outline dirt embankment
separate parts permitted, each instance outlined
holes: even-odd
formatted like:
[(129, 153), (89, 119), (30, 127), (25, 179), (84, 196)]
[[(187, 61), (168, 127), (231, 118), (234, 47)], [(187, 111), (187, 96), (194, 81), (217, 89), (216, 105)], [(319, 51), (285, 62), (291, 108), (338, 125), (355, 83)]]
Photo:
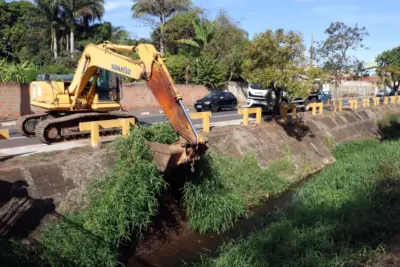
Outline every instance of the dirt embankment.
[[(48, 219), (59, 213), (73, 210), (85, 204), (84, 193), (85, 186), (100, 174), (107, 171), (115, 162), (115, 154), (106, 150), (93, 150), (89, 148), (78, 148), (67, 151), (41, 154), (11, 159), (0, 163), (0, 213), (1, 223), (0, 236), (25, 238), (43, 222), (43, 218)], [(355, 139), (380, 138), (377, 121), (392, 113), (400, 113), (400, 107), (394, 106), (386, 106), (360, 110), (355, 112), (348, 111), (331, 115), (322, 115), (313, 117), (306, 113), (299, 121), (291, 123), (265, 122), (262, 126), (248, 127), (238, 126), (218, 128), (213, 129), (209, 136), (210, 149), (237, 156), (242, 156), (249, 152), (257, 154), (260, 167), (266, 167), (271, 162), (285, 155), (289, 155), (294, 165), (304, 176), (321, 169), (335, 160), (329, 150), (336, 144)], [(167, 214), (174, 214), (168, 223), (161, 229), (154, 227), (153, 232), (161, 231), (156, 234), (150, 234), (141, 244), (138, 249), (143, 255), (153, 253), (171, 240), (188, 231), (183, 219), (183, 215), (179, 213), (179, 196), (172, 196), (162, 208), (166, 210), (160, 213), (161, 220)], [(155, 240), (159, 240), (159, 244), (155, 246), (148, 246)], [(27, 225), (27, 213), (36, 216), (30, 216), (30, 221)]]

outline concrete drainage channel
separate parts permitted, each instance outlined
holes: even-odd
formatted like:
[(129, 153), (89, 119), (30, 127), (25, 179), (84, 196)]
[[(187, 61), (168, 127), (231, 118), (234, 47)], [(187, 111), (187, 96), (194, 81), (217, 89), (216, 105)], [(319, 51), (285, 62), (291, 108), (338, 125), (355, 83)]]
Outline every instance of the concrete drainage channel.
[[(247, 153), (253, 153), (257, 155), (259, 167), (268, 167), (271, 162), (282, 154), (290, 154), (291, 161), (296, 169), (306, 165), (303, 178), (309, 174), (319, 170), (332, 163), (334, 159), (330, 153), (331, 143), (341, 143), (351, 140), (375, 138), (379, 138), (379, 129), (376, 122), (391, 113), (400, 113), (400, 108), (388, 106), (353, 112), (344, 112), (339, 114), (318, 116), (314, 117), (305, 115), (302, 122), (290, 124), (271, 122), (255, 127), (246, 127), (235, 125), (214, 128), (209, 135), (210, 150), (229, 154), (235, 157), (242, 157)], [(9, 190), (15, 190), (15, 186), (24, 185), (30, 198), (34, 199), (49, 200), (54, 204), (54, 212), (59, 212), (73, 203), (78, 191), (83, 190), (94, 178), (96, 172), (106, 172), (115, 162), (115, 154), (107, 149), (93, 150), (88, 147), (80, 147), (67, 150), (36, 154), (35, 156), (19, 157), (0, 162), (0, 181), (9, 185)], [(139, 258), (143, 261), (156, 265), (165, 266), (176, 266), (181, 263), (181, 259), (196, 260), (199, 253), (214, 253), (217, 246), (226, 238), (249, 234), (254, 228), (266, 226), (263, 218), (277, 206), (284, 207), (291, 203), (292, 195), (292, 189), (284, 193), (279, 197), (272, 197), (259, 206), (252, 209), (253, 215), (246, 219), (241, 221), (231, 230), (220, 236), (215, 234), (201, 235), (187, 229), (187, 224), (183, 221), (182, 227), (178, 233), (168, 233), (164, 241), (159, 241), (154, 250), (148, 250), (138, 245), (129, 252), (136, 255), (128, 261), (130, 266)], [(9, 218), (8, 211), (9, 205), (2, 204), (0, 210), (3, 218)], [(41, 227), (53, 216), (49, 213), (40, 218)], [(38, 239), (40, 226), (31, 230), (30, 236)]]

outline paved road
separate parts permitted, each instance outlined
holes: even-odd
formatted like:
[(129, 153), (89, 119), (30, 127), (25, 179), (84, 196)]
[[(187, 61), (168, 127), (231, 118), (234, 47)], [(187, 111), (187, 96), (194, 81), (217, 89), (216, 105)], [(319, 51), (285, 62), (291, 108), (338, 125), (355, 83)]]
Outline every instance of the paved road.
[[(6, 149), (20, 147), (36, 145), (43, 144), (36, 138), (27, 138), (21, 135), (14, 126), (0, 126), (0, 129), (8, 128), (10, 133), (10, 140), (0, 140), (0, 149)], [(213, 114), (211, 119), (211, 123), (216, 122), (221, 122), (228, 121), (237, 120), (242, 118), (242, 116), (237, 114), (237, 111), (221, 111)], [(137, 116), (139, 120), (143, 122), (153, 124), (151, 123), (163, 122), (168, 121), (165, 115), (160, 114), (160, 115)], [(344, 99), (343, 104), (343, 108), (348, 108), (348, 101)], [(201, 120), (193, 120), (195, 125), (203, 123)], [(268, 119), (271, 117), (268, 115), (263, 115), (264, 119)], [(359, 99), (359, 107), (362, 107), (361, 99)], [(325, 105), (324, 109), (329, 110)], [(372, 97), (371, 100), (372, 103)]]
[[(28, 138), (19, 133), (15, 126), (0, 126), (0, 129), (9, 129), (10, 135), (10, 140), (0, 140), (0, 149), (6, 149), (26, 146), (37, 145), (42, 144), (38, 138)], [(237, 115), (237, 111), (222, 111), (212, 115), (211, 122), (218, 122), (236, 120), (241, 118), (241, 115)], [(154, 115), (152, 116), (138, 116), (138, 118), (141, 122), (150, 123), (150, 124), (155, 123), (168, 121), (165, 115)], [(194, 124), (200, 124), (203, 122), (200, 120), (193, 120)]]

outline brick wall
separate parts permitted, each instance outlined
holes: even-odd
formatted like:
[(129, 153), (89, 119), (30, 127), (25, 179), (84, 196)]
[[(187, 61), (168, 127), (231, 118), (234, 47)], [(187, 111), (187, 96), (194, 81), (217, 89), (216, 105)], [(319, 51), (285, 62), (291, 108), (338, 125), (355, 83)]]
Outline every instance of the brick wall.
[[(157, 101), (150, 90), (145, 84), (136, 84), (134, 85), (124, 85), (123, 92), (123, 99), (121, 103), (123, 110), (129, 110), (149, 108), (160, 107)], [(183, 97), (183, 101), (186, 106), (191, 105), (197, 100), (203, 97), (208, 94), (208, 90), (205, 86), (197, 85), (182, 85), (178, 84), (176, 87)]]
[(0, 120), (7, 119), (13, 119), (23, 115), (31, 114), (32, 113), (29, 102), (29, 84), (20, 84), (0, 83)]
[[(30, 106), (29, 85), (27, 84), (16, 84), (0, 83), (0, 120), (15, 119), (21, 116), (34, 113), (40, 113), (45, 110)], [(123, 92), (123, 100), (120, 102), (124, 110), (129, 111), (137, 109), (142, 109), (159, 107), (159, 105), (152, 93), (145, 84), (136, 84), (134, 85), (124, 85)], [(201, 98), (207, 94), (208, 92), (207, 88), (203, 86), (193, 85), (176, 85), (179, 91), (181, 92), (183, 99), (185, 105), (193, 105), (194, 101)]]

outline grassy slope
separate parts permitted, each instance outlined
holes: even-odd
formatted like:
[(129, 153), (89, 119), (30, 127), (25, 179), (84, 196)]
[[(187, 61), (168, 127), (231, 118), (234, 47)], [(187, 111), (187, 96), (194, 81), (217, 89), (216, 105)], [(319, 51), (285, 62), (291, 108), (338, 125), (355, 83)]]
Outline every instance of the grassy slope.
[[(19, 243), (15, 243), (13, 249), (0, 256), (0, 265), (13, 266), (117, 266), (117, 250), (120, 243), (138, 235), (146, 229), (152, 218), (157, 213), (158, 203), (158, 197), (165, 188), (166, 184), (162, 176), (158, 171), (152, 159), (152, 155), (146, 144), (145, 140), (167, 143), (173, 143), (177, 137), (170, 126), (165, 124), (159, 124), (155, 126), (133, 130), (128, 138), (121, 138), (115, 144), (118, 157), (116, 165), (104, 178), (91, 185), (88, 194), (90, 205), (83, 210), (67, 215), (61, 220), (48, 226), (41, 232), (40, 251), (33, 251), (31, 247), (26, 247)], [(30, 253), (25, 257), (21, 257), (24, 251)]]
[(216, 259), (206, 259), (201, 266), (319, 266), (363, 266), (375, 260), (382, 252), (382, 244), (389, 239), (392, 234), (400, 232), (400, 163), (398, 159), (400, 155), (400, 141), (389, 141), (381, 144), (377, 141), (358, 141), (339, 146), (335, 151), (337, 163), (317, 175), (298, 191), (298, 195), (292, 208), (283, 215), (277, 215), (279, 220), (246, 240), (240, 240), (229, 244), (222, 249), (220, 257)]
[(282, 177), (293, 175), (295, 170), (291, 162), (287, 159), (282, 159), (273, 163), (265, 170), (258, 168), (256, 156), (246, 156), (243, 160), (225, 155), (211, 153), (203, 161), (198, 164), (196, 171), (191, 181), (186, 183), (184, 187), (184, 203), (190, 227), (203, 233), (209, 231), (222, 232), (232, 227), (237, 220), (246, 214), (247, 207), (258, 203), (263, 197), (283, 191), (289, 185), (289, 181)]

